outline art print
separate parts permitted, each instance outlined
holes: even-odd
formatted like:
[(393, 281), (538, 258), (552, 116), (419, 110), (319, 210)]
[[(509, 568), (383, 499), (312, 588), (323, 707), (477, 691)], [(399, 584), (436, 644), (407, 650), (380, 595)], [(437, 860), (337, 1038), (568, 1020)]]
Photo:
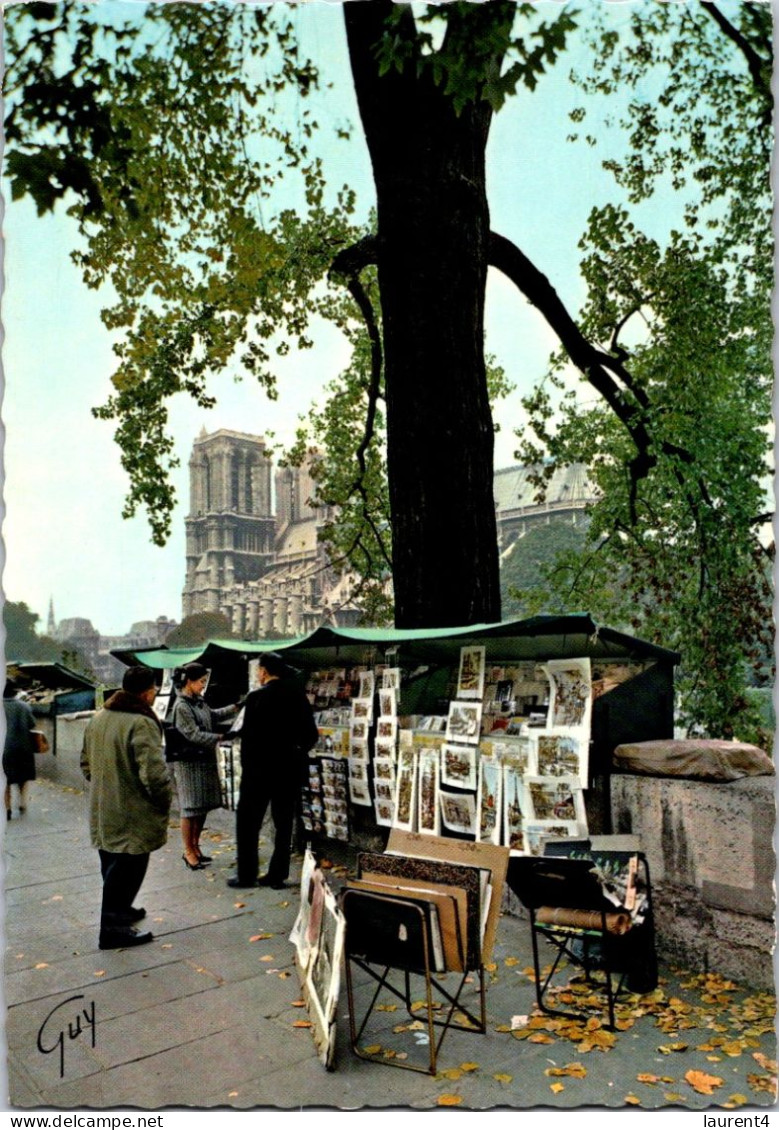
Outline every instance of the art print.
[(381, 759), (390, 759), (394, 760), (396, 748), (396, 744), (394, 739), (390, 737), (376, 737), (374, 745), (375, 757)]
[(398, 695), (400, 691), (401, 677), (400, 668), (395, 667), (385, 669), (382, 674), (382, 689), (389, 690), (394, 690)]
[(362, 740), (352, 740), (349, 747), (350, 759), (359, 760), (367, 762), (369, 759), (369, 744), (366, 738)]
[(511, 854), (522, 854), (526, 851), (525, 838), (525, 828), (526, 802), (524, 796), (523, 775), (512, 766), (507, 764), (503, 768), (503, 843), (509, 847)]
[(365, 721), (369, 726), (373, 721), (373, 697), (362, 697), (352, 699), (351, 705), (352, 711), (352, 727), (356, 721)]
[(365, 719), (352, 720), (351, 729), (351, 737), (352, 741), (362, 741), (367, 740), (369, 726)]
[(379, 694), (380, 714), (384, 716), (394, 717), (397, 713), (397, 692), (393, 689), (380, 689)]
[(439, 788), (439, 781), (440, 763), (438, 753), (429, 750), (420, 755), (418, 763), (418, 832), (436, 835), (440, 835)]
[(476, 764), (476, 749), (472, 747), (444, 744), (441, 753), (441, 784), (466, 789), (475, 790), (477, 785)]
[(578, 737), (568, 734), (553, 734), (540, 732), (536, 735), (537, 751), (537, 776), (559, 777), (576, 776), (581, 782), (581, 770), (580, 741)]
[(394, 803), (395, 808), (393, 821), (393, 825), (408, 831), (414, 831), (416, 800), (416, 764), (414, 760), (409, 764), (405, 763), (398, 767)]
[(395, 763), (394, 759), (388, 759), (375, 757), (373, 763), (374, 775), (376, 779), (390, 780), (394, 781), (395, 777)]
[(453, 743), (462, 742), (474, 744), (479, 742), (482, 707), (481, 703), (466, 703), (458, 701), (451, 701), (449, 709), (446, 730), (446, 740)]
[(354, 780), (363, 781), (367, 782), (368, 774), (368, 761), (359, 759), (349, 759), (349, 776)]
[(370, 806), (372, 802), (368, 785), (367, 780), (349, 777), (349, 788), (351, 803), (362, 806)]
[(557, 823), (550, 821), (545, 823), (534, 822), (526, 825), (525, 830), (525, 842), (527, 854), (535, 856), (543, 855), (546, 842), (551, 838), (576, 837), (580, 834), (578, 823)]
[(387, 779), (374, 778), (374, 795), (379, 799), (386, 801), (392, 801), (395, 797), (396, 787), (396, 783)]
[(543, 668), (550, 681), (550, 700), (548, 718), (550, 726), (584, 727), (589, 732), (591, 711), (592, 693), (590, 662), (588, 657), (574, 660), (557, 660), (548, 662)]
[(451, 831), (470, 836), (475, 836), (476, 828), (476, 806), (475, 797), (470, 794), (449, 793), (441, 789), (439, 794), (442, 823)]
[(457, 692), (457, 699), (481, 699), (483, 695), (485, 670), (485, 648), (481, 646), (461, 648)]
[(479, 779), (476, 804), (477, 814), (477, 839), (481, 842), (499, 844), (501, 831), (503, 770), (499, 761), (481, 757), (479, 764)]
[(377, 723), (377, 728), (376, 732), (377, 738), (386, 741), (390, 740), (394, 743), (397, 733), (397, 719), (394, 717), (380, 717)]
[(375, 677), (373, 671), (361, 671), (359, 674), (359, 699), (373, 699), (375, 692)]
[(376, 798), (374, 800), (374, 809), (376, 824), (382, 826), (392, 826), (394, 821), (394, 801), (387, 801)]
[(546, 820), (564, 821), (568, 823), (575, 822), (586, 824), (586, 820), (582, 790), (577, 777), (557, 778), (525, 777), (525, 782), (528, 819), (536, 822)]

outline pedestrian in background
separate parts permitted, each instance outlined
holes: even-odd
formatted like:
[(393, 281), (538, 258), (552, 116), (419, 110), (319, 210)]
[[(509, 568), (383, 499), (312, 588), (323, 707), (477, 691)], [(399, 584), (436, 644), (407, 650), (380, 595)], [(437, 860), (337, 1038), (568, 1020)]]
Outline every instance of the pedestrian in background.
[[(295, 808), (306, 773), (308, 752), (316, 744), (319, 735), (311, 707), (303, 689), (294, 678), (294, 674), (278, 653), (265, 653), (260, 656), (258, 671), (259, 688), (247, 696), (241, 735), (241, 775), (240, 792), (236, 812), (237, 876), (228, 880), (230, 887), (267, 886), (277, 890), (284, 887), (289, 874), (292, 836)], [(274, 849), (266, 874), (258, 879), (259, 860), (258, 843), (260, 830), (269, 804), (275, 828)]]
[(162, 727), (152, 708), (157, 692), (153, 670), (142, 667), (129, 667), (124, 675), (121, 690), (112, 695), (86, 726), (80, 767), (89, 783), (90, 839), (99, 852), (103, 885), (99, 945), (102, 950), (139, 945), (152, 941), (152, 933), (135, 930), (134, 923), (145, 917), (145, 909), (132, 906), (147, 871), (150, 853), (166, 843), (172, 788), (162, 749)]
[(37, 746), (32, 732), (35, 728), (35, 720), (31, 708), (24, 702), (16, 698), (18, 687), (11, 679), (7, 679), (3, 693), (6, 727), (2, 764), (6, 780), (5, 793), (5, 804), (7, 819), (12, 818), (12, 785), (18, 789), (18, 813), (25, 814), (27, 806), (30, 782), (36, 778), (35, 754)]
[(176, 733), (169, 736), (168, 744), (172, 759), (181, 819), (181, 832), (184, 850), (182, 859), (189, 870), (200, 870), (212, 862), (211, 857), (203, 854), (200, 848), (200, 839), (208, 812), (221, 806), (222, 796), (216, 761), (216, 746), (223, 734), (217, 730), (218, 721), (236, 716), (239, 708), (238, 704), (215, 709), (209, 708), (203, 697), (209, 674), (208, 669), (199, 663), (191, 663), (177, 670), (173, 680), (179, 691), (168, 722)]

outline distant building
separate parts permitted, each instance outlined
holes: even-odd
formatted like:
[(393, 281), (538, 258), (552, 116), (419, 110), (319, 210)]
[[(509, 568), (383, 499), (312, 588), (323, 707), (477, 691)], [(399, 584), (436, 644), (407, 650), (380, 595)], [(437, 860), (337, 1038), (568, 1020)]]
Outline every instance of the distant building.
[(544, 503), (536, 502), (537, 489), (532, 480), (534, 469), (519, 465), (495, 471), (494, 490), (499, 546), (503, 553), (535, 526), (559, 520), (575, 525), (583, 521), (586, 508), (596, 497), (594, 489), (588, 478), (586, 467), (580, 463), (556, 468), (546, 488)]
[[(355, 581), (350, 575), (339, 576), (330, 565), (319, 536), (323, 525), (333, 516), (330, 510), (310, 504), (315, 491), (310, 462), (300, 468), (284, 467), (272, 474), (272, 462), (262, 437), (221, 429), (208, 435), (204, 429), (195, 441), (190, 461), (190, 512), (186, 519), (186, 576), (183, 593), (183, 616), (208, 610), (225, 615), (238, 638), (270, 639), (300, 635), (325, 622), (337, 626), (355, 625), (360, 613), (352, 598)], [(533, 525), (558, 517), (574, 523), (581, 520), (585, 506), (595, 497), (583, 467), (578, 465), (556, 470), (547, 490), (547, 501), (539, 506), (528, 470), (519, 466), (495, 472), (495, 501), (500, 547), (505, 550)], [(271, 495), (272, 479), (275, 493), (275, 511)]]
[(127, 650), (152, 647), (162, 644), (169, 633), (176, 625), (176, 621), (160, 615), (156, 620), (143, 621), (133, 624), (129, 633), (119, 636), (103, 636), (93, 626), (90, 620), (83, 618), (70, 618), (54, 623), (53, 602), (50, 602), (48, 625), (48, 634), (63, 645), (65, 651), (71, 649), (80, 653), (99, 681), (109, 685), (114, 685), (120, 682), (126, 666), (109, 654), (113, 650)]

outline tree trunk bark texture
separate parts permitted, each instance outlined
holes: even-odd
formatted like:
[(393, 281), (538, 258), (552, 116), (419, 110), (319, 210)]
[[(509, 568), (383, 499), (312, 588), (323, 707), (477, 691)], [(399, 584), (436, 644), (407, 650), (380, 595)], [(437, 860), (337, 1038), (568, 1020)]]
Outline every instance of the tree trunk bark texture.
[(458, 117), (449, 98), (424, 73), (391, 71), (380, 77), (373, 53), (391, 4), (378, 0), (351, 0), (344, 7), (354, 81), (376, 184), (378, 220), (378, 276), (381, 300), (385, 367), (389, 487), (392, 517), (395, 617), (397, 627), (449, 626), (500, 620), (499, 570), (493, 488), (493, 426), (488, 397), (484, 357), (484, 306), (489, 244), (489, 218), (485, 179), (485, 150), (491, 113), (486, 103), (466, 106)]

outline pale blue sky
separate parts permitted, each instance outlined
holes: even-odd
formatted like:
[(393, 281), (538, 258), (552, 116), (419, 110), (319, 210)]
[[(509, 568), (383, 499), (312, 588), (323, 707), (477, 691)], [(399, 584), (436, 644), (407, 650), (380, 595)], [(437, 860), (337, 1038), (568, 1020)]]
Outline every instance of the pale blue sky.
[[(38, 218), (29, 200), (6, 205), (3, 229), (5, 239), (4, 350), (5, 497), (3, 590), (9, 600), (24, 600), (45, 622), (50, 596), (58, 619), (84, 615), (104, 634), (126, 633), (134, 621), (165, 615), (180, 620), (184, 564), (184, 518), (187, 507), (187, 461), (193, 440), (204, 426), (262, 433), (268, 428), (287, 441), (323, 383), (337, 374), (348, 356), (336, 330), (323, 326), (314, 350), (279, 363), (279, 400), (270, 403), (251, 383), (213, 382), (219, 406), (208, 413), (183, 399), (170, 403), (171, 423), (182, 465), (175, 479), (179, 500), (172, 537), (164, 550), (152, 545), (144, 515), (127, 522), (120, 517), (127, 483), (112, 436), (113, 424), (92, 419), (90, 408), (106, 400), (113, 366), (111, 339), (98, 318), (105, 298), (86, 289), (68, 257), (75, 235), (62, 215)], [(601, 168), (606, 148), (567, 144), (568, 110), (582, 99), (566, 80), (571, 67), (587, 64), (570, 51), (533, 94), (523, 91), (496, 116), (488, 149), (492, 227), (515, 241), (544, 270), (573, 309), (582, 298), (576, 246), (592, 207), (616, 198), (612, 180)], [(503, 428), (497, 442), (496, 466), (509, 465), (514, 447), (512, 429), (523, 424), (520, 398), (544, 372), (546, 359), (556, 343), (543, 322), (509, 283), (491, 275), (488, 292), (488, 345), (518, 389), (497, 411)], [(301, 8), (298, 19), (309, 49), (336, 84), (319, 113), (339, 120), (355, 112), (338, 4), (315, 3)], [(327, 166), (334, 184), (351, 183), (357, 188), (363, 213), (373, 204), (367, 156), (359, 127), (352, 142), (335, 150)], [(667, 201), (646, 210), (652, 226), (677, 218), (679, 204)]]

